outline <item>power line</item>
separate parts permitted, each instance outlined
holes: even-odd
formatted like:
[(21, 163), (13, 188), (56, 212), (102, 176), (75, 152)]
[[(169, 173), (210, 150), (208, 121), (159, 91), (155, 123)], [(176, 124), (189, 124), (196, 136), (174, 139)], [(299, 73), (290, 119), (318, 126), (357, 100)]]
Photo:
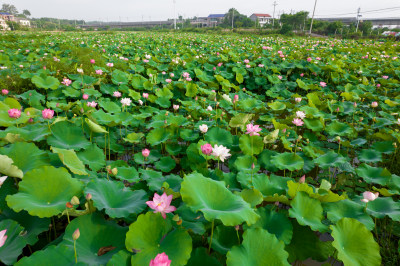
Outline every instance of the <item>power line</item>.
[[(393, 11), (399, 9), (400, 9), (400, 6), (395, 7), (387, 8), (386, 8), (371, 10), (364, 11), (363, 13), (370, 13), (386, 11), (387, 12)], [(355, 15), (358, 13), (356, 12), (351, 12), (349, 13), (334, 14), (318, 15), (317, 15), (318, 17), (323, 16), (336, 16), (351, 15)]]

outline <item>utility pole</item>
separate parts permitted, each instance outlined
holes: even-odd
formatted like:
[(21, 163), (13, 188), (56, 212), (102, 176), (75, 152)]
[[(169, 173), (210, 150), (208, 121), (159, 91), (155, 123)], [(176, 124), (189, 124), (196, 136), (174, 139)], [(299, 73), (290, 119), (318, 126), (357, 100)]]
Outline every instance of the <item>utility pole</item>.
[(273, 22), (272, 26), (274, 27), (275, 17), (275, 10), (277, 5), (276, 1), (274, 1), (273, 6), (274, 6), (273, 17)]
[(232, 31), (234, 28), (234, 8), (232, 8)]
[(174, 6), (174, 28), (176, 31), (177, 26), (176, 25), (176, 0), (173, 0)]
[(315, 0), (315, 2), (313, 12), (311, 23), (309, 33), (310, 37), (311, 36), (313, 24), (315, 12), (317, 3), (317, 0)]
[(360, 22), (359, 18), (363, 15), (360, 15), (361, 8), (359, 6), (357, 13), (357, 19), (356, 32), (358, 32), (359, 24), (359, 20)]

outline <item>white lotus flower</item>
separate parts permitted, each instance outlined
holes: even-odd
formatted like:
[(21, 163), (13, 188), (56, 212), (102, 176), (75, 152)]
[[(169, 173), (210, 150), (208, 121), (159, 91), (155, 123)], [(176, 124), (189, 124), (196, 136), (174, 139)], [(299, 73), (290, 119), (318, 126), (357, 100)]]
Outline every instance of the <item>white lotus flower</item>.
[(222, 98), (231, 103), (232, 103), (232, 99), (228, 96), (230, 95), (225, 94), (224, 93), (222, 97), (224, 97)]
[(121, 101), (122, 105), (125, 106), (130, 106), (132, 101), (131, 100), (130, 98), (122, 98)]
[(297, 111), (296, 114), (297, 117), (303, 119), (307, 116), (306, 115), (303, 111)]
[(0, 188), (2, 185), (8, 177), (9, 176), (3, 176), (1, 177), (0, 178)]
[(228, 157), (232, 155), (229, 153), (230, 149), (228, 149), (222, 145), (214, 145), (211, 155), (216, 157), (223, 162)]
[(208, 126), (205, 124), (203, 124), (199, 126), (200, 131), (203, 133), (207, 133), (208, 129)]

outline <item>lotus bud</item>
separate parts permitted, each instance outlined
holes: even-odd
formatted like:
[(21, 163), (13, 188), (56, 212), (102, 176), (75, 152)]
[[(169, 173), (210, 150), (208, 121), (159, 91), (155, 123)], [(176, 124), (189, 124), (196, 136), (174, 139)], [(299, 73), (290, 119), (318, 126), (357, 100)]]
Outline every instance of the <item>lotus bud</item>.
[(75, 205), (79, 205), (80, 203), (79, 199), (77, 198), (79, 197), (73, 196), (70, 202), (71, 202), (71, 204)]
[(92, 198), (91, 192), (90, 194), (89, 192), (86, 196), (86, 200), (91, 200)]
[(75, 241), (80, 237), (80, 233), (79, 228), (77, 228), (72, 235), (73, 240)]
[(117, 168), (113, 168), (111, 171), (113, 175), (117, 175), (118, 173), (118, 169)]
[(335, 139), (340, 143), (341, 141), (340, 135), (339, 137), (338, 135)]
[(373, 119), (373, 122), (376, 122), (376, 117), (373, 117), (372, 121)]
[(239, 225), (236, 225), (235, 228), (236, 231), (239, 231), (240, 227)]
[(299, 182), (300, 184), (305, 183), (305, 175), (303, 175), (299, 180)]
[(275, 206), (279, 207), (279, 201), (277, 201), (273, 204), (275, 204)]
[(253, 162), (251, 167), (253, 171), (255, 168), (255, 164)]
[(107, 171), (111, 170), (111, 166), (109, 165), (107, 165), (106, 168), (106, 170), (109, 170)]
[(273, 145), (273, 149), (277, 149), (278, 146), (277, 145)]

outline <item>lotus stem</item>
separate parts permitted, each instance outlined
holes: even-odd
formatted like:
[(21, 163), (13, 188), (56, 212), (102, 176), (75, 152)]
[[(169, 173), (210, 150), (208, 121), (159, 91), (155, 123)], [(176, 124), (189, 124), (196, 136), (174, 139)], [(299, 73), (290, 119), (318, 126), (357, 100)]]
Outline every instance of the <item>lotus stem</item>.
[(213, 237), (214, 223), (214, 218), (212, 221), (211, 232), (211, 234), (209, 246), (208, 253), (210, 253), (212, 243)]
[(77, 257), (76, 244), (76, 240), (74, 240), (74, 249), (75, 263), (77, 263)]
[(70, 221), (68, 209), (67, 208), (66, 211), (68, 223), (69, 225)]
[(54, 215), (52, 218), (53, 225), (54, 239), (54, 240), (57, 239), (56, 225), (55, 222)]

